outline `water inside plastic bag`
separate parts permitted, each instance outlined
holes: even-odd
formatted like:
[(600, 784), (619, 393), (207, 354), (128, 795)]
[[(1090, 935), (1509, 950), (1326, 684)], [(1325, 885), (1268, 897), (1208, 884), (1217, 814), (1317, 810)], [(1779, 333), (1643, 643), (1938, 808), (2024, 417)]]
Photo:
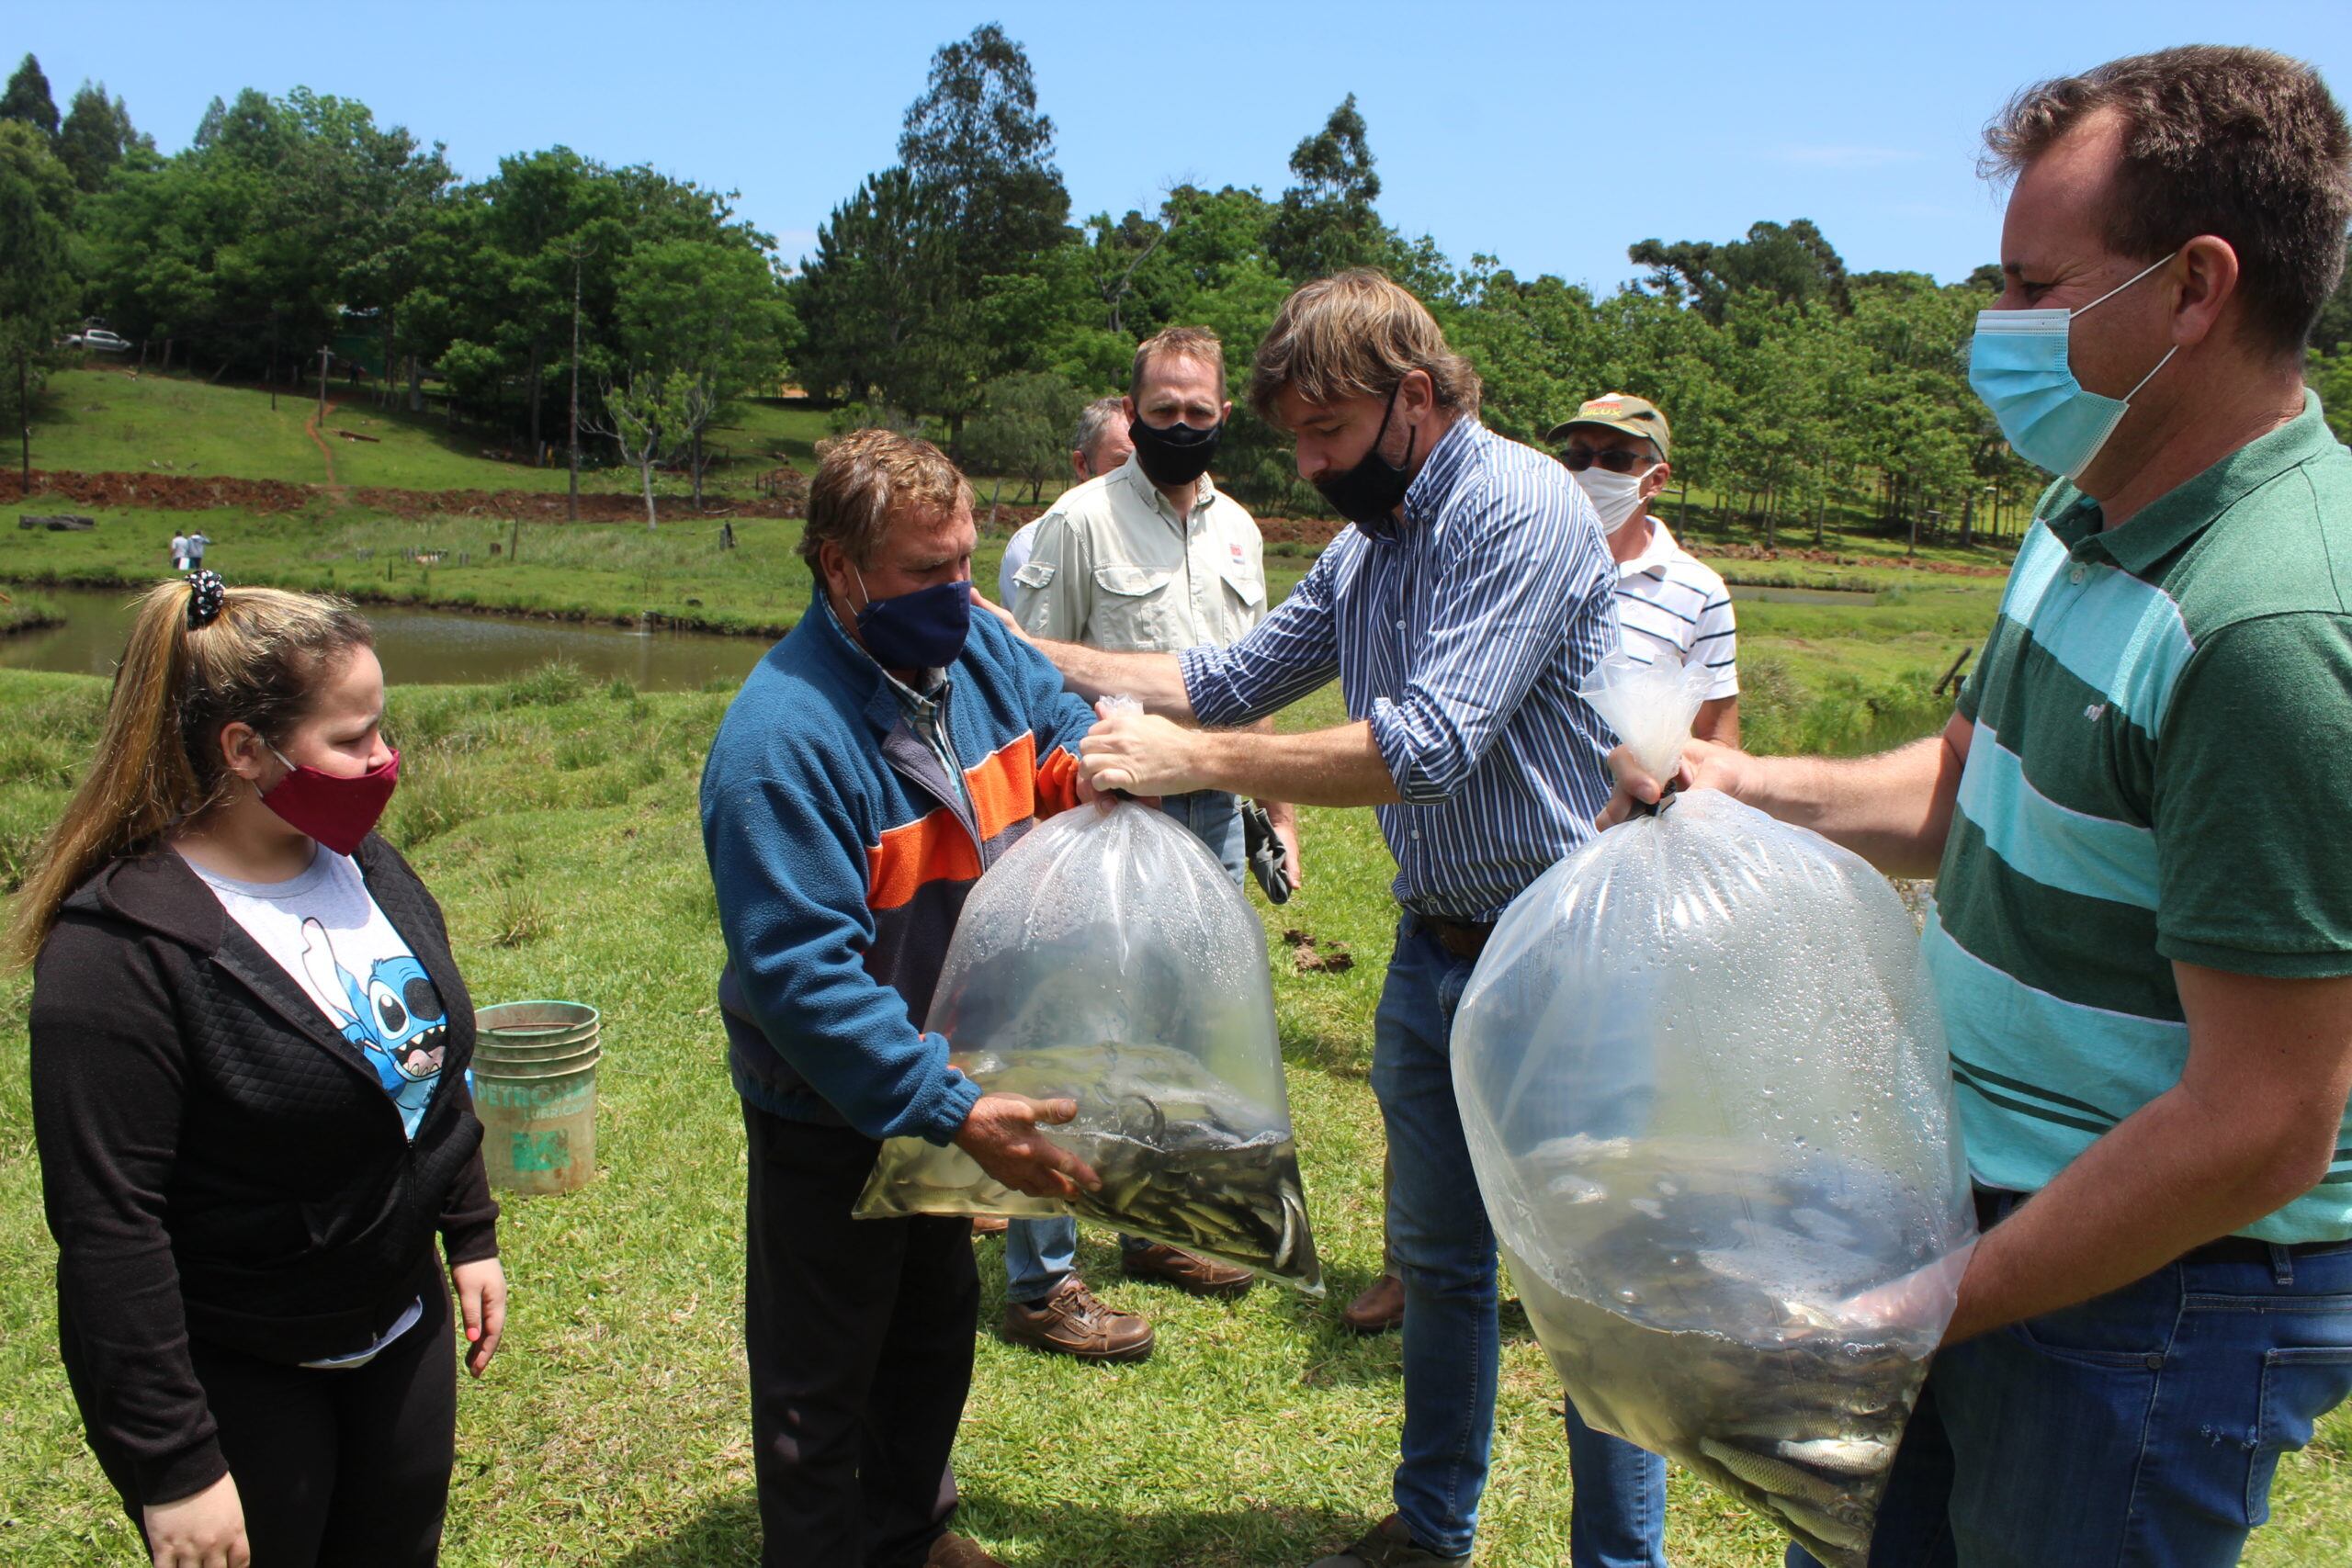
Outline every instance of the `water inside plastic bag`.
[(1694, 791), (1597, 837), (1538, 879), (1503, 915), (1464, 995), (1453, 1038), (1455, 1089), (1479, 1185), (1534, 1327), (1582, 1415), (1594, 1425), (1667, 1455), (1778, 1518), (1826, 1564), (1860, 1568), (1894, 1448), (1953, 1302), (1948, 1289), (1906, 1322), (1864, 1329), (1842, 1320), (1836, 1303), (1948, 1257), (1974, 1235), (1940, 1025), (1917, 955), (1916, 928), (1889, 884), (1857, 856), (1713, 791)]
[(981, 877), (965, 902), (927, 1023), (951, 1039), (956, 1065), (985, 1091), (1077, 1100), (1079, 1118), (1046, 1134), (1093, 1166), (1104, 1187), (1074, 1201), (1027, 1197), (994, 1182), (961, 1150), (903, 1138), (888, 1142), (854, 1212), (865, 1218), (915, 1213), (1032, 1216), (1074, 1213), (1281, 1279), (1313, 1293), (1322, 1289), (1301, 1185), (1279, 1051), (1262, 925), (1219, 863), (1192, 834), (1153, 807), (1108, 800), (1053, 817), (1033, 829)]

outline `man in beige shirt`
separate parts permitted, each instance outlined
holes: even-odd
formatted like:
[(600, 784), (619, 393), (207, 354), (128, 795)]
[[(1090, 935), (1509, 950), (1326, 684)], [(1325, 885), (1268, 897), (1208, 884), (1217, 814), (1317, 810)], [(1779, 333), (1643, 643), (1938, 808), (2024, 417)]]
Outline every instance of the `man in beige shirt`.
[(1067, 492), (1039, 522), (1029, 559), (1015, 575), (1012, 613), (1033, 635), (1117, 650), (1172, 651), (1204, 642), (1228, 645), (1257, 624), (1266, 610), (1262, 540), (1248, 511), (1217, 490), (1206, 471), (1226, 418), (1221, 348), (1215, 336), (1201, 329), (1172, 328), (1142, 344), (1125, 411), (1136, 449), (1121, 467)]
[[(1118, 467), (1067, 491), (1036, 525), (1030, 557), (1012, 576), (1011, 612), (1033, 635), (1116, 650), (1177, 651), (1204, 643), (1230, 645), (1256, 625), (1267, 609), (1262, 539), (1248, 510), (1217, 491), (1207, 472), (1229, 412), (1220, 340), (1202, 328), (1167, 328), (1137, 347), (1124, 410), (1136, 450)], [(1008, 1235), (1008, 1336), (1029, 1342), (1018, 1312), (1026, 1294), (1046, 1310), (1069, 1272), (1074, 1225), (1065, 1242), (1060, 1222), (1014, 1223)], [(1123, 1235), (1123, 1269), (1200, 1294), (1238, 1294), (1250, 1284), (1249, 1272)], [(1161, 808), (1197, 835), (1238, 882), (1244, 874), (1244, 832), (1234, 795), (1203, 791), (1165, 797)], [(1300, 880), (1294, 810), (1287, 803), (1266, 801), (1294, 886)]]

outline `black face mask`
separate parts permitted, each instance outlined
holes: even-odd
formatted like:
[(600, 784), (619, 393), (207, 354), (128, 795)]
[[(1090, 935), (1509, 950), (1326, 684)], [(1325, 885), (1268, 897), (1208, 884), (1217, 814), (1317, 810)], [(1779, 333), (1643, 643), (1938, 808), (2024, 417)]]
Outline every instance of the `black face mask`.
[(1181, 422), (1162, 428), (1137, 419), (1130, 423), (1129, 435), (1143, 472), (1156, 485), (1172, 487), (1188, 484), (1198, 479), (1208, 468), (1221, 442), (1223, 423), (1202, 430)]
[(1319, 478), (1313, 482), (1329, 505), (1369, 536), (1385, 539), (1396, 536), (1393, 514), (1410, 487), (1417, 431), (1409, 433), (1403, 466), (1392, 466), (1381, 456), (1380, 447), (1394, 410), (1396, 389), (1393, 390), (1380, 427), (1363, 458), (1344, 472)]

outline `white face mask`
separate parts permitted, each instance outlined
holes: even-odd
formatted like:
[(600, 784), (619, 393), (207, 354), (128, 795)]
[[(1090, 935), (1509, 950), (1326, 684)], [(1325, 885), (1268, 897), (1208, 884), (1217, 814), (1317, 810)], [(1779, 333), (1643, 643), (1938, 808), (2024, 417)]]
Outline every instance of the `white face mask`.
[(1645, 474), (1617, 474), (1595, 464), (1579, 472), (1572, 472), (1571, 477), (1582, 488), (1599, 515), (1604, 535), (1612, 534), (1631, 520), (1640, 509), (1640, 489)]

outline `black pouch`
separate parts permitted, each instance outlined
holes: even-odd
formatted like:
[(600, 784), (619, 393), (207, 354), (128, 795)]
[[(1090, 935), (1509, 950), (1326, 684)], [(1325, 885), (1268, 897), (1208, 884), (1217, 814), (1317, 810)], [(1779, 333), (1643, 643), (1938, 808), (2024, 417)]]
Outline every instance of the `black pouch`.
[(1250, 871), (1271, 903), (1278, 906), (1286, 903), (1293, 891), (1287, 874), (1284, 848), (1275, 831), (1268, 813), (1253, 800), (1243, 798), (1237, 802), (1244, 828), (1246, 856)]

